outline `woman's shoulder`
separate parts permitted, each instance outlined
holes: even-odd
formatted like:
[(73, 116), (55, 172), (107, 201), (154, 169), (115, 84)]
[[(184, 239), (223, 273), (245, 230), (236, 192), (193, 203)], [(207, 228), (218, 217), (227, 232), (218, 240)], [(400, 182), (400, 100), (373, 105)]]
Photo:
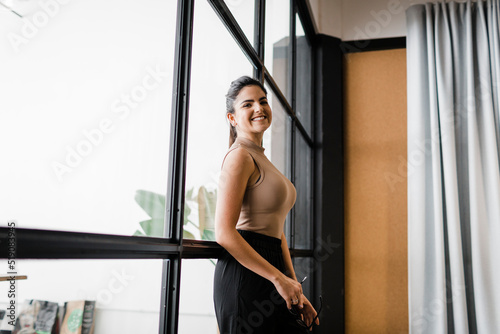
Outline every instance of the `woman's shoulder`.
[(229, 148), (224, 157), (222, 162), (221, 169), (225, 166), (229, 168), (239, 168), (237, 169), (243, 168), (246, 166), (253, 166), (253, 158), (249, 150), (242, 145), (235, 143)]

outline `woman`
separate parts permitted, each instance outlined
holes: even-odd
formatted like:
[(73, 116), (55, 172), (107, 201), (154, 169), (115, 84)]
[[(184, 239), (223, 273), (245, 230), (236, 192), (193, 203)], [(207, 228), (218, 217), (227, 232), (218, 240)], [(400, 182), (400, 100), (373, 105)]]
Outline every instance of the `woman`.
[[(215, 270), (214, 287), (214, 302), (219, 329), (222, 334), (245, 333), (303, 333), (307, 330), (298, 324), (297, 319), (289, 310), (293, 309), (298, 311), (306, 324), (311, 325), (317, 313), (302, 292), (301, 285), (296, 278), (283, 229), (286, 216), (295, 202), (296, 192), (293, 184), (264, 156), (264, 149), (261, 145), (264, 131), (270, 127), (272, 119), (272, 113), (267, 100), (267, 93), (261, 82), (245, 76), (232, 82), (226, 98), (226, 115), (230, 125), (230, 147), (222, 163), (222, 172), (220, 177), (215, 218), (215, 228), (216, 240), (225, 250), (219, 259)], [(317, 317), (314, 323), (319, 324)]]

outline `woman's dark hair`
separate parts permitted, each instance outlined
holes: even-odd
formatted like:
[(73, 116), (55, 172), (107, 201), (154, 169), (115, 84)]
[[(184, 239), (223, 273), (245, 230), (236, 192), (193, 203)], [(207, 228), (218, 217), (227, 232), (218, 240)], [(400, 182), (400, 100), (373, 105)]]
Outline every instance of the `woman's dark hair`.
[[(267, 97), (267, 91), (260, 81), (254, 79), (248, 76), (243, 76), (231, 82), (230, 87), (226, 96), (226, 114), (230, 113), (234, 114), (235, 110), (234, 107), (234, 103), (238, 95), (243, 88), (249, 86), (256, 86), (260, 87)], [(230, 129), (229, 140), (229, 147), (233, 144), (237, 136), (236, 128), (229, 122)]]

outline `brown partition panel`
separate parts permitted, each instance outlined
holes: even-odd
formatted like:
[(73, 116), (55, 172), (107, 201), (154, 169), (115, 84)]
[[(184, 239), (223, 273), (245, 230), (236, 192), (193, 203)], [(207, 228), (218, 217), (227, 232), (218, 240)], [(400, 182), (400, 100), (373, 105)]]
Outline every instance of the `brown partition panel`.
[(407, 201), (406, 162), (407, 142), (406, 89), (406, 49), (389, 50), (346, 54), (344, 67), (345, 157), (345, 239), (346, 333), (408, 333), (407, 246)]

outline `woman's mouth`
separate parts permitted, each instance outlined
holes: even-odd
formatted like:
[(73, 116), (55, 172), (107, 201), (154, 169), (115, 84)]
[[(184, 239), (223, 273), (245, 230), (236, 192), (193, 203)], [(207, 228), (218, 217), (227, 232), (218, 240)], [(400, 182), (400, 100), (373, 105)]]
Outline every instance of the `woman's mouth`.
[(252, 121), (260, 121), (265, 119), (267, 117), (263, 116), (261, 116), (259, 117), (253, 118)]

